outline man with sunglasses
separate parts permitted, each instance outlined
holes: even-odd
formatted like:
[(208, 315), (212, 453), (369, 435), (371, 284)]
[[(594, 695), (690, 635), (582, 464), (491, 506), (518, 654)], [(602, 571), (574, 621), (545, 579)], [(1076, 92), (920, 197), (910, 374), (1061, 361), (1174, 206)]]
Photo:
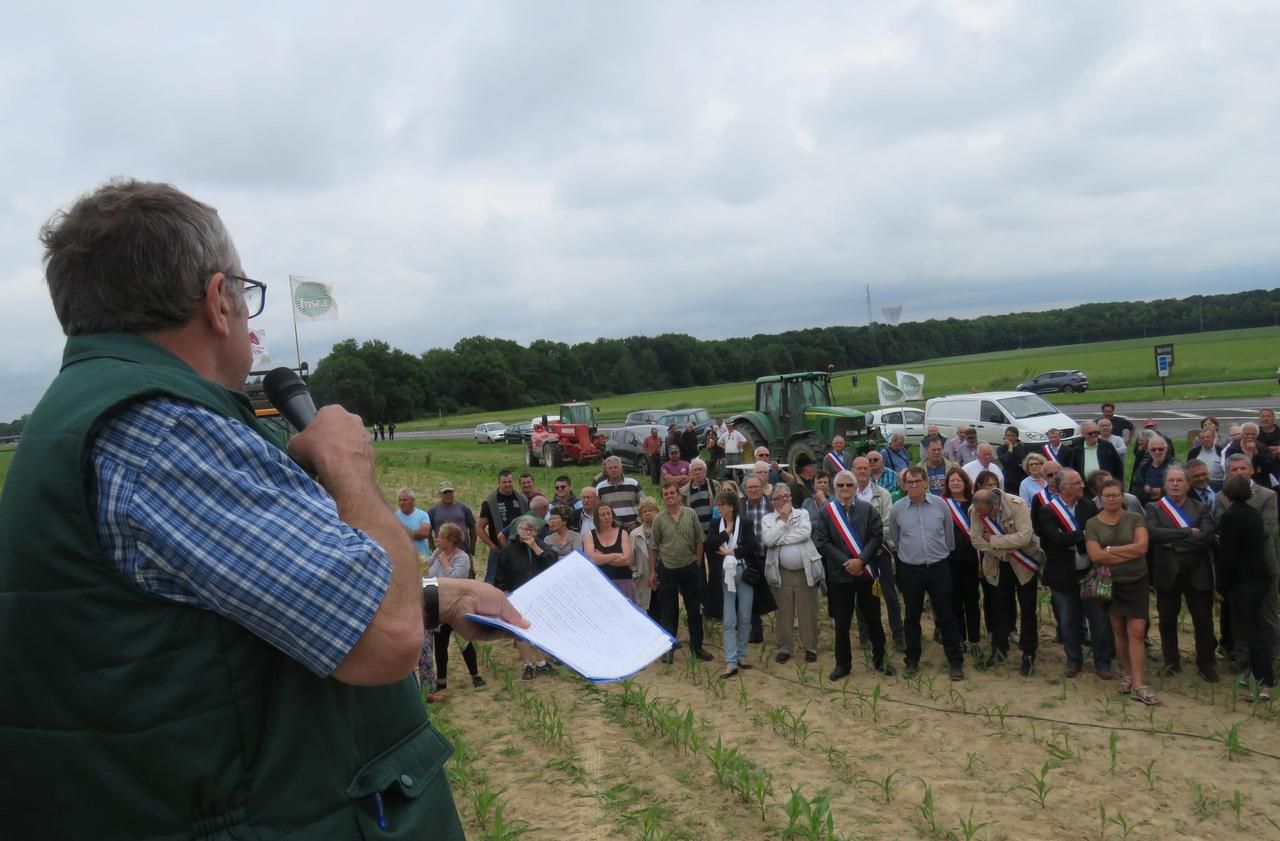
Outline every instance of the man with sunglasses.
[(1122, 475), (1124, 466), (1122, 458), (1110, 441), (1102, 439), (1098, 424), (1091, 421), (1084, 421), (1081, 426), (1082, 440), (1065, 448), (1060, 458), (1062, 465), (1074, 470), (1082, 476), (1087, 476), (1103, 469), (1114, 476)]
[(403, 837), (464, 838), (443, 766), (450, 746), (428, 721), (414, 675), (427, 627), (447, 623), (468, 638), (490, 636), (464, 618), (469, 611), (497, 615), (527, 625), (498, 590), (471, 580), (447, 578), (424, 587), (412, 543), (376, 484), (372, 445), (360, 418), (335, 405), (321, 408), (305, 430), (286, 441), (259, 422), (243, 389), (251, 364), (248, 321), (264, 308), (265, 286), (244, 277), (237, 252), (216, 211), (167, 185), (117, 179), (84, 196), (42, 229), (47, 285), (67, 340), (62, 369), (32, 413), (0, 498), (0, 635), (0, 648), (0, 753), (14, 769), (0, 795), (7, 836), (18, 838), (300, 837), (337, 840), (389, 828)]

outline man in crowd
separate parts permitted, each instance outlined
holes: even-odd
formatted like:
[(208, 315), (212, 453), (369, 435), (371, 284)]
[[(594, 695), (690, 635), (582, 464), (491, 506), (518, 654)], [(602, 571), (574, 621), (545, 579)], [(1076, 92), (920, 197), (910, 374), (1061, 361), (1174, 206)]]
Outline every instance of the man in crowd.
[(379, 763), (415, 769), (437, 769), (449, 754), (446, 741), (429, 725), (413, 674), (424, 641), (424, 612), (469, 637), (483, 635), (464, 615), (477, 610), (525, 624), (498, 591), (472, 581), (446, 578), (423, 589), (413, 545), (375, 483), (373, 448), (361, 420), (337, 405), (324, 406), (288, 443), (259, 421), (243, 389), (252, 364), (248, 321), (264, 308), (265, 285), (245, 278), (239, 256), (216, 211), (167, 185), (116, 179), (82, 198), (42, 229), (48, 287), (67, 341), (62, 369), (29, 418), (0, 498), (0, 660), (0, 754), (11, 769), (0, 802), (6, 836), (17, 838), (173, 838), (197, 835), (347, 837), (382, 808), (384, 820), (407, 835), (464, 838), (444, 773), (421, 778), (408, 798), (387, 778), (353, 778), (353, 770)]
[(1004, 489), (1007, 493), (1018, 494), (1022, 482), (1027, 475), (1022, 465), (1029, 451), (1020, 441), (1020, 434), (1018, 428), (1014, 426), (1008, 426), (1005, 431), (1003, 437), (1003, 443), (996, 448), (996, 460), (999, 462), (1004, 479)]
[(965, 424), (957, 424), (955, 436), (945, 442), (942, 453), (942, 457), (958, 465), (962, 465), (960, 450), (964, 445), (970, 428)]
[(1122, 458), (1110, 442), (1102, 439), (1098, 424), (1086, 420), (1081, 426), (1082, 440), (1065, 449), (1062, 459), (1063, 466), (1071, 468), (1084, 477), (1098, 470), (1105, 470), (1114, 475), (1121, 475), (1124, 467)]
[(1006, 481), (1000, 463), (996, 460), (994, 448), (988, 442), (983, 442), (977, 445), (975, 458), (963, 465), (963, 470), (969, 476), (971, 483), (980, 472), (988, 471), (996, 475), (1000, 480), (1002, 487)]
[[(765, 516), (771, 512), (770, 498), (765, 495), (765, 481), (758, 475), (754, 473), (747, 476), (743, 483), (745, 495), (742, 501), (740, 514), (744, 524), (752, 529), (756, 547), (763, 547), (763, 521)], [(753, 611), (749, 642), (753, 644), (763, 642), (763, 628), (759, 613)], [(713, 574), (708, 578), (717, 578)]]
[(1082, 599), (1080, 589), (1082, 579), (1091, 566), (1085, 547), (1084, 524), (1098, 512), (1093, 502), (1084, 497), (1084, 482), (1080, 474), (1072, 468), (1062, 468), (1055, 480), (1055, 499), (1038, 511), (1038, 522), (1045, 558), (1043, 580), (1051, 592), (1067, 662), (1065, 676), (1072, 679), (1081, 672), (1083, 665), (1082, 621), (1088, 624), (1095, 672), (1103, 681), (1113, 678), (1111, 668), (1114, 655), (1114, 640), (1106, 605), (1099, 601)]
[(588, 534), (594, 527), (594, 516), (596, 507), (599, 501), (599, 496), (595, 486), (587, 485), (578, 490), (581, 506), (578, 512), (578, 531), (582, 534)]
[(1197, 443), (1188, 453), (1188, 469), (1193, 460), (1205, 465), (1209, 482), (1215, 490), (1221, 489), (1225, 476), (1225, 463), (1222, 449), (1218, 445), (1215, 431), (1209, 427), (1202, 427), (1197, 436)]
[(972, 427), (967, 427), (965, 433), (964, 440), (956, 449), (957, 461), (962, 467), (976, 460), (979, 443), (977, 430)]
[(835, 668), (828, 678), (833, 681), (847, 677), (851, 673), (852, 661), (850, 630), (855, 606), (867, 627), (872, 646), (875, 669), (891, 676), (893, 670), (886, 660), (885, 636), (880, 613), (880, 600), (872, 591), (875, 580), (890, 575), (878, 567), (884, 527), (873, 506), (857, 499), (855, 494), (856, 480), (850, 471), (839, 471), (834, 478), (835, 500), (823, 508), (813, 526), (813, 543), (824, 560), (830, 613), (834, 623)]
[(455, 488), (452, 482), (446, 480), (440, 483), (438, 490), (440, 500), (426, 512), (430, 518), (432, 532), (431, 545), (434, 550), (434, 541), (440, 530), (447, 522), (457, 526), (464, 536), (464, 542), (460, 547), (464, 552), (471, 554), (477, 545), (477, 521), (470, 507), (456, 500)]
[[(891, 497), (897, 486), (895, 473), (885, 468), (884, 456), (882, 451), (871, 450), (866, 455), (870, 471), (869, 480), (889, 492)], [(887, 522), (887, 518), (883, 521)]]
[(1115, 414), (1115, 404), (1108, 402), (1101, 404), (1101, 416), (1098, 422), (1106, 421), (1110, 423), (1113, 433), (1121, 437), (1126, 445), (1131, 441), (1135, 431), (1134, 425), (1128, 418)]
[(813, 460), (802, 453), (798, 455), (795, 463), (791, 465), (790, 478), (788, 483), (791, 496), (789, 502), (797, 508), (802, 508), (805, 501), (811, 497), (813, 493), (815, 474), (815, 465)]
[[(1119, 435), (1115, 434), (1113, 425), (1111, 420), (1104, 418), (1097, 422), (1100, 434), (1100, 440), (1109, 441), (1115, 448), (1122, 461), (1127, 453), (1128, 442), (1124, 438)], [(1123, 479), (1123, 475), (1117, 478)]]
[(1224, 456), (1228, 458), (1237, 454), (1243, 454), (1249, 458), (1253, 468), (1253, 481), (1265, 487), (1270, 487), (1275, 481), (1274, 477), (1280, 473), (1280, 466), (1271, 456), (1270, 450), (1262, 446), (1259, 441), (1260, 429), (1259, 424), (1247, 422), (1241, 425), (1241, 438), (1237, 441), (1232, 441), (1223, 451)]
[[(880, 451), (883, 461), (884, 469), (893, 479), (894, 487), (896, 487), (896, 477), (898, 472), (910, 466), (910, 454), (905, 439), (905, 435), (900, 432), (896, 432), (891, 435), (889, 444)], [(885, 486), (883, 482), (877, 480), (877, 484)], [(894, 489), (886, 486), (890, 491)]]
[(527, 499), (531, 500), (541, 492), (536, 489), (534, 482), (534, 478), (530, 472), (524, 472), (519, 477), (518, 482), (520, 491)]
[(1276, 416), (1274, 410), (1268, 408), (1260, 409), (1258, 424), (1259, 428), (1258, 441), (1259, 445), (1268, 451), (1271, 456), (1280, 458), (1280, 428), (1276, 424)]
[[(673, 637), (678, 633), (678, 599), (683, 599), (687, 620), (691, 653), (703, 662), (713, 660), (712, 655), (704, 650), (701, 608), (701, 586), (705, 533), (692, 510), (680, 504), (679, 488), (673, 483), (665, 482), (662, 487), (663, 508), (653, 522), (652, 545), (656, 551), (658, 562), (652, 565), (649, 575), (649, 587), (657, 592), (661, 607), (662, 624)], [(672, 652), (662, 655), (663, 663), (672, 663)]]
[(574, 494), (572, 487), (572, 481), (567, 474), (561, 474), (554, 479), (554, 494), (550, 501), (552, 510), (559, 506), (563, 506), (573, 513), (568, 525), (571, 531), (578, 531), (580, 527), (582, 504), (578, 497)]
[(512, 472), (509, 468), (499, 471), (497, 488), (482, 503), (477, 525), (478, 535), (488, 548), (488, 559), (485, 577), (486, 583), (493, 583), (497, 568), (497, 558), (508, 541), (508, 528), (520, 515), (529, 512), (528, 498), (515, 489)]
[(1056, 428), (1050, 428), (1046, 433), (1048, 440), (1041, 448), (1041, 452), (1045, 457), (1047, 462), (1061, 464), (1063, 455), (1062, 448), (1062, 431)]
[(823, 469), (832, 479), (835, 474), (842, 470), (847, 470), (851, 466), (852, 454), (845, 452), (846, 442), (843, 436), (837, 435), (831, 440), (831, 448), (823, 459)]
[[(642, 494), (641, 487), (635, 479), (624, 476), (621, 460), (618, 456), (610, 456), (604, 460), (605, 478), (595, 486), (600, 501), (612, 507), (615, 523), (628, 532), (638, 524), (637, 507)], [(675, 445), (677, 460), (679, 456), (679, 446)]]
[[(700, 458), (695, 458), (690, 463), (687, 483), (679, 487), (679, 497), (682, 506), (693, 510), (705, 535), (710, 535), (714, 517), (719, 515), (715, 507), (715, 500), (720, 490), (720, 483), (708, 477), (708, 465)], [(718, 621), (722, 618), (723, 602), (721, 595), (721, 576), (715, 575), (716, 570), (703, 570), (703, 603), (706, 615)]]
[(1218, 515), (1216, 492), (1210, 480), (1210, 472), (1208, 466), (1202, 461), (1195, 458), (1186, 463), (1185, 468), (1190, 489), (1188, 494), (1209, 507), (1211, 518), (1215, 523)]
[[(963, 651), (953, 605), (951, 569), (946, 559), (954, 548), (954, 536), (947, 504), (938, 496), (928, 492), (928, 477), (924, 468), (917, 466), (905, 470), (904, 479), (907, 495), (894, 504), (890, 520), (890, 536), (897, 547), (897, 572), (906, 614), (904, 626), (905, 646), (905, 675), (912, 676), (918, 672), (922, 648), (920, 623), (926, 593), (933, 606), (936, 626), (940, 628), (951, 681), (964, 679)], [(941, 459), (941, 442), (935, 439), (930, 448), (937, 447)]]
[(1038, 648), (1037, 577), (1044, 557), (1035, 533), (1030, 512), (1021, 497), (994, 490), (975, 493), (970, 517), (970, 534), (972, 545), (982, 553), (982, 572), (984, 579), (984, 598), (992, 600), (992, 653), (985, 666), (1008, 660), (1009, 642), (1015, 617), (1015, 607), (1020, 616), (1018, 643), (1022, 653), (1020, 672), (1025, 677), (1032, 673)]
[(925, 470), (928, 492), (933, 495), (941, 495), (945, 487), (945, 476), (948, 470), (959, 465), (944, 457), (942, 439), (937, 436), (927, 436), (923, 443), (925, 456), (917, 466)]
[(662, 465), (661, 474), (664, 480), (674, 481), (680, 488), (689, 482), (689, 462), (682, 459), (682, 450), (678, 447), (672, 447), (668, 454), (668, 461)]
[(732, 465), (740, 463), (742, 450), (748, 442), (744, 435), (735, 429), (734, 420), (729, 420), (726, 424), (726, 431), (717, 438), (717, 445), (723, 452), (724, 463)]
[(1193, 622), (1197, 670), (1203, 681), (1214, 683), (1219, 680), (1215, 662), (1215, 643), (1212, 620), (1214, 573), (1210, 554), (1215, 538), (1209, 507), (1188, 495), (1189, 484), (1184, 469), (1173, 465), (1164, 472), (1164, 492), (1160, 499), (1146, 504), (1146, 520), (1150, 538), (1152, 563), (1151, 580), (1157, 595), (1157, 606), (1165, 674), (1172, 676), (1181, 672), (1178, 644), (1178, 617), (1184, 599)]
[[(1280, 574), (1280, 546), (1277, 541), (1277, 493), (1260, 485), (1253, 480), (1251, 463), (1247, 456), (1236, 454), (1227, 461), (1227, 476), (1242, 476), (1251, 480), (1251, 495), (1246, 504), (1261, 514), (1265, 537), (1263, 557), (1270, 571), (1270, 580), (1263, 585), (1262, 616), (1271, 644), (1273, 657), (1280, 653), (1280, 622), (1277, 618), (1277, 578)], [(1241, 619), (1232, 608), (1230, 598), (1223, 603), (1222, 620), (1231, 633), (1223, 633), (1224, 639), (1230, 638), (1234, 644), (1228, 647), (1234, 666), (1242, 670), (1248, 660)], [(1216, 498), (1215, 510), (1222, 513), (1228, 502), (1220, 491)], [(1230, 563), (1235, 559), (1227, 558), (1225, 562)]]
[(1144, 504), (1158, 500), (1162, 493), (1166, 472), (1176, 463), (1172, 458), (1169, 442), (1155, 430), (1150, 435), (1145, 429), (1140, 440), (1145, 442), (1146, 456), (1136, 467), (1129, 490)]
[[(897, 549), (891, 535), (885, 530), (883, 544), (885, 548), (878, 560), (878, 568), (883, 574), (880, 578), (883, 602), (888, 613), (890, 628), (896, 650), (905, 650), (905, 641), (901, 609), (894, 575), (892, 553)], [(889, 523), (893, 502), (891, 493), (872, 481), (871, 458), (880, 454), (873, 450), (868, 456), (854, 458), (852, 472), (856, 481), (855, 497), (871, 505), (879, 516), (882, 525)], [(869, 641), (868, 629), (864, 621), (859, 618), (859, 639), (863, 642)]]
[(662, 455), (665, 450), (665, 443), (656, 426), (654, 426), (647, 437), (642, 442), (643, 450), (646, 455), (650, 471), (650, 478), (657, 485), (660, 481), (662, 460)]
[[(403, 486), (397, 493), (397, 509), (394, 513), (401, 524), (405, 529), (414, 545), (415, 550), (422, 559), (429, 557), (431, 553), (428, 539), (432, 530), (432, 521), (427, 513), (416, 507), (416, 496), (413, 490)], [(425, 565), (420, 564), (421, 568), (425, 571)]]

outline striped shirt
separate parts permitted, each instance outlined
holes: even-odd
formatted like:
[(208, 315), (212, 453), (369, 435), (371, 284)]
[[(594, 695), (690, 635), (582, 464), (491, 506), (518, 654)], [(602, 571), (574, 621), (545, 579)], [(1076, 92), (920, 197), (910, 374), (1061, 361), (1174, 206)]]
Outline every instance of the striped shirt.
[[(628, 531), (639, 523), (637, 509), (641, 496), (641, 489), (635, 478), (623, 477), (619, 483), (613, 484), (607, 478), (599, 483), (596, 487), (600, 502), (609, 504), (613, 511), (615, 522)], [(584, 527), (583, 534), (589, 530)]]
[(90, 505), (103, 555), (142, 590), (183, 604), (210, 610), (243, 626), (320, 676), (330, 675), (367, 628), (391, 580), (391, 562), (385, 551), (364, 533), (340, 521), (334, 499), (284, 453), (241, 423), (190, 403), (160, 397), (133, 404), (101, 425), (90, 449), (91, 482)]

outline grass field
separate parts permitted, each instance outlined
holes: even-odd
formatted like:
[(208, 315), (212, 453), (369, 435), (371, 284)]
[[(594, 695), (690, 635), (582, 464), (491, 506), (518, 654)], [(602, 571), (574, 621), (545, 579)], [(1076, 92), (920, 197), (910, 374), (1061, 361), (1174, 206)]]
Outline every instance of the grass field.
[[(926, 396), (961, 392), (1009, 389), (1038, 372), (1063, 368), (1079, 368), (1089, 376), (1091, 390), (1083, 394), (1050, 396), (1050, 401), (1059, 404), (1092, 403), (1105, 399), (1139, 401), (1163, 397), (1154, 370), (1153, 345), (1168, 342), (1175, 344), (1175, 363), (1167, 395), (1169, 399), (1248, 397), (1276, 397), (1280, 392), (1274, 375), (1280, 362), (1280, 327), (1260, 328), (1031, 349), (915, 362), (859, 372), (859, 388), (853, 390), (847, 371), (834, 378), (836, 403), (870, 409), (876, 406), (875, 376), (880, 375), (893, 379), (896, 368), (926, 375)], [(618, 420), (635, 409), (703, 407), (714, 413), (731, 414), (753, 405), (754, 387), (750, 382), (602, 397), (592, 400), (606, 420)], [(445, 427), (467, 427), (486, 420), (521, 421), (545, 412), (554, 413), (556, 406), (538, 406), (500, 412), (458, 415), (408, 422), (397, 427), (406, 430)]]
[(9, 446), (0, 448), (0, 488), (3, 487), (5, 478), (16, 448)]

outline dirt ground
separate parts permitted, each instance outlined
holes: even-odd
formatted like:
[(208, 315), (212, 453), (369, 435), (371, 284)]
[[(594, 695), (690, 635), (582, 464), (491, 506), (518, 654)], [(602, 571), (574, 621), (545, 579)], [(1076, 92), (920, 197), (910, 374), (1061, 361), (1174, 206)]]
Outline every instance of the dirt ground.
[[(946, 838), (1059, 839), (1280, 838), (1280, 710), (1239, 700), (1224, 668), (1222, 682), (1213, 686), (1188, 676), (1151, 680), (1164, 704), (1146, 708), (1115, 694), (1116, 681), (1101, 681), (1089, 668), (1074, 680), (1063, 679), (1064, 657), (1044, 608), (1037, 671), (1025, 679), (1013, 668), (984, 673), (968, 667), (964, 682), (950, 683), (939, 644), (926, 642), (920, 679), (880, 676), (858, 662), (851, 677), (832, 686), (825, 678), (833, 665), (829, 623), (824, 623), (818, 663), (776, 665), (768, 617), (765, 644), (750, 646), (754, 668), (722, 682), (718, 626), (709, 625), (707, 647), (718, 659), (705, 665), (678, 651), (673, 665), (653, 664), (630, 683), (594, 687), (564, 669), (530, 682), (518, 680), (516, 652), (506, 643), (485, 645), (480, 669), (490, 685), (472, 690), (456, 649), (447, 700), (429, 708), (446, 732), (459, 741), (465, 768), (453, 768), (455, 796), (471, 838), (586, 839)], [(769, 774), (763, 803), (718, 781), (712, 753), (718, 740)], [(803, 827), (821, 795), (829, 796), (830, 836), (820, 806), (816, 833), (795, 832), (787, 804)], [(682, 737), (668, 719), (693, 712)], [(495, 821), (489, 799), (502, 803), (501, 821)]]

